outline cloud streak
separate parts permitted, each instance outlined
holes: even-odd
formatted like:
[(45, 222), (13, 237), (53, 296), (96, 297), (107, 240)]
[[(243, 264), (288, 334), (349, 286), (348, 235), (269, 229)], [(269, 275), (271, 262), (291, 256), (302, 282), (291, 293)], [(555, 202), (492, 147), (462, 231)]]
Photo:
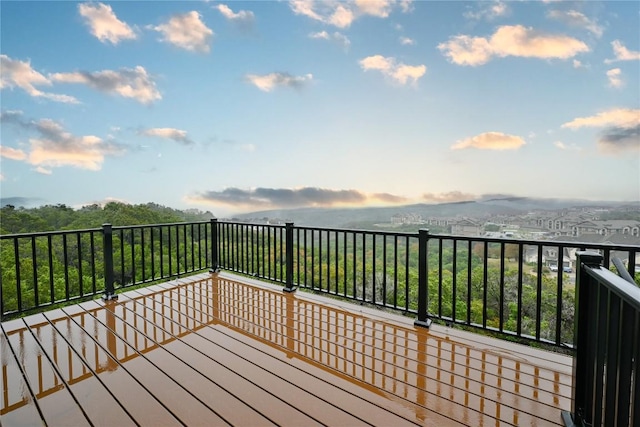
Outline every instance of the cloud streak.
[(161, 94), (157, 89), (155, 83), (143, 66), (137, 66), (133, 69), (127, 68), (122, 68), (119, 70), (106, 70), (94, 72), (81, 71), (66, 73), (56, 73), (51, 75), (52, 81), (63, 83), (83, 84), (101, 92), (105, 93), (118, 95), (122, 97), (133, 99), (143, 104), (149, 104), (162, 98)]
[(166, 23), (150, 28), (162, 34), (161, 41), (171, 44), (179, 48), (194, 52), (207, 53), (210, 51), (209, 43), (214, 33), (203, 22), (199, 13), (195, 11), (191, 11), (186, 13), (173, 16)]
[(604, 127), (608, 126), (623, 127), (632, 127), (640, 124), (640, 109), (633, 109), (619, 108), (600, 112), (598, 114), (590, 116), (576, 118), (569, 122), (562, 124), (561, 127), (575, 130), (584, 127)]
[(319, 32), (309, 33), (309, 38), (316, 39), (320, 39), (325, 40), (332, 41), (340, 45), (345, 49), (349, 47), (351, 43), (348, 37), (341, 33), (337, 31), (331, 34), (326, 31)]
[(0, 75), (0, 89), (17, 87), (21, 89), (29, 95), (33, 97), (43, 98), (58, 102), (75, 104), (80, 102), (76, 98), (67, 95), (44, 92), (36, 88), (36, 86), (52, 86), (52, 81), (47, 77), (32, 68), (30, 62), (17, 60), (12, 59), (3, 53), (0, 57), (0, 68), (2, 72)]
[(381, 55), (375, 55), (364, 58), (358, 62), (364, 71), (375, 70), (379, 71), (387, 77), (400, 84), (404, 85), (410, 82), (415, 83), (425, 74), (427, 69), (425, 65), (412, 66), (397, 62), (395, 58), (391, 57), (384, 57)]
[(564, 124), (560, 127), (575, 130), (582, 128), (603, 128), (597, 143), (599, 150), (606, 154), (622, 154), (632, 151), (636, 151), (640, 150), (640, 109), (611, 109), (592, 116), (580, 117)]
[(632, 51), (627, 48), (619, 40), (615, 40), (611, 43), (615, 58), (613, 59), (607, 59), (603, 62), (607, 63), (611, 63), (621, 61), (629, 61), (640, 60), (640, 51)]
[(526, 144), (525, 140), (518, 136), (510, 135), (499, 132), (488, 132), (458, 141), (450, 147), (453, 150), (467, 149), (472, 148), (484, 150), (496, 150), (500, 151), (507, 150), (517, 150)]
[(509, 13), (509, 9), (507, 4), (503, 1), (499, 0), (496, 0), (492, 2), (478, 2), (475, 4), (476, 10), (472, 11), (468, 11), (464, 13), (464, 17), (468, 19), (477, 20), (484, 20), (491, 21), (499, 17), (505, 16)]
[(465, 193), (458, 191), (450, 191), (452, 192), (440, 193), (425, 193), (422, 197), (423, 201), (430, 203), (448, 203), (465, 201), (469, 201), (478, 199), (477, 196), (469, 193)]
[(615, 68), (607, 71), (606, 74), (609, 82), (609, 86), (615, 88), (619, 88), (623, 86), (623, 82), (621, 76), (622, 73), (620, 68)]
[(294, 14), (301, 15), (320, 22), (340, 28), (347, 28), (358, 18), (364, 16), (372, 16), (380, 18), (388, 18), (394, 8), (398, 7), (404, 13), (408, 13), (412, 11), (412, 0), (357, 0), (350, 2), (341, 2), (306, 0), (290, 0), (289, 5)]
[(215, 7), (227, 20), (235, 25), (242, 30), (249, 30), (253, 27), (255, 20), (255, 14), (251, 11), (241, 10), (237, 12), (233, 12), (233, 10), (228, 6), (224, 4), (220, 4)]
[(27, 158), (27, 154), (23, 150), (11, 148), (11, 147), (0, 145), (0, 156), (12, 160), (22, 161)]
[(177, 142), (183, 145), (191, 145), (195, 143), (188, 137), (186, 131), (173, 128), (151, 128), (140, 131), (139, 133), (146, 136), (155, 137), (172, 140), (172, 141)]
[(564, 11), (558, 10), (552, 10), (548, 12), (548, 17), (563, 22), (572, 27), (582, 28), (590, 32), (594, 35), (599, 38), (603, 35), (604, 30), (603, 27), (598, 24), (596, 20), (591, 19), (579, 11), (573, 10), (568, 10)]
[(245, 77), (247, 82), (255, 86), (262, 91), (266, 92), (270, 92), (279, 87), (288, 87), (296, 89), (301, 89), (313, 80), (313, 74), (307, 74), (303, 76), (294, 76), (288, 73), (278, 72), (274, 72), (266, 75), (248, 74)]
[(37, 135), (29, 140), (29, 150), (24, 152), (20, 150), (3, 148), (3, 157), (11, 156), (15, 160), (22, 160), (34, 166), (39, 173), (50, 174), (51, 168), (68, 166), (95, 171), (100, 170), (106, 156), (123, 154), (125, 150), (122, 146), (92, 135), (82, 136), (75, 136), (65, 130), (62, 125), (50, 119), (30, 120), (25, 120), (20, 112), (1, 112), (0, 117), (0, 123), (16, 125)]
[(537, 31), (532, 28), (519, 25), (513, 26), (500, 26), (489, 38), (483, 37), (473, 37), (466, 35), (459, 35), (452, 37), (446, 42), (440, 43), (437, 47), (452, 63), (465, 66), (477, 66), (485, 64), (495, 57), (503, 58), (508, 56), (529, 58), (548, 59), (566, 59), (571, 58), (580, 53), (589, 52), (589, 48), (585, 43), (577, 39), (564, 35), (548, 34)]
[(78, 5), (79, 14), (84, 18), (85, 24), (89, 27), (91, 34), (104, 43), (109, 42), (116, 46), (121, 40), (136, 39), (136, 35), (129, 25), (118, 19), (110, 6), (102, 3), (92, 4), (94, 3), (82, 3)]
[(296, 189), (276, 188), (267, 188), (261, 187), (248, 190), (231, 187), (220, 191), (209, 191), (192, 195), (188, 198), (191, 203), (203, 203), (226, 206), (238, 209), (262, 209), (308, 207), (360, 206), (371, 203), (396, 204), (406, 202), (404, 197), (392, 195), (387, 193), (368, 194), (355, 190), (336, 190), (313, 187), (305, 187)]

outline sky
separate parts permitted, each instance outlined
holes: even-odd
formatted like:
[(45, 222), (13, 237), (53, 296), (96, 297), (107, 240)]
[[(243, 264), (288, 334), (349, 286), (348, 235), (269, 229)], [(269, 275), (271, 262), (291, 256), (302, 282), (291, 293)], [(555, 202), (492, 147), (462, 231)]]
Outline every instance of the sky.
[(116, 201), (134, 204), (152, 202), (176, 208), (209, 210), (217, 216), (279, 208), (306, 207), (381, 206), (478, 200), (499, 195), (608, 201), (640, 202), (640, 3), (633, 1), (415, 1), (403, 0), (303, 1), (134, 1), (94, 2), (1, 0), (0, 5), (0, 130), (0, 189), (2, 200), (22, 200), (26, 205), (63, 204), (74, 207)]

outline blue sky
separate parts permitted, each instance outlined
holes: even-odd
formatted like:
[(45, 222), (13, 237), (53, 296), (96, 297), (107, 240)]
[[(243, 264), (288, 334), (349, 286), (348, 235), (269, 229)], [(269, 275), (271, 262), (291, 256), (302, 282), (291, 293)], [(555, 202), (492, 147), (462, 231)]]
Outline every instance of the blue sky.
[(143, 1), (95, 2), (1, 2), (1, 182), (2, 198), (22, 197), (37, 205), (62, 203), (76, 207), (113, 200), (135, 203), (154, 202), (174, 207), (207, 209), (220, 216), (249, 211), (304, 206), (359, 206), (471, 200), (498, 195), (626, 201), (640, 201), (640, 5), (632, 1), (497, 1), (477, 2), (378, 0), (341, 2), (296, 0), (240, 2)]

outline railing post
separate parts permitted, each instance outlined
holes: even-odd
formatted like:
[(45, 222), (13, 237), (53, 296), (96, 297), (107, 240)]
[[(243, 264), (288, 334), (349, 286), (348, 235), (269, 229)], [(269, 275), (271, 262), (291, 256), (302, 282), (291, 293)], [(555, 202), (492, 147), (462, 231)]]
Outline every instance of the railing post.
[(211, 240), (212, 238), (211, 247), (211, 253), (212, 265), (210, 273), (215, 273), (220, 271), (218, 263), (218, 236), (219, 238), (218, 229), (218, 222), (217, 218), (210, 219), (211, 227)]
[(429, 327), (432, 322), (428, 317), (428, 265), (427, 261), (428, 257), (428, 251), (429, 229), (419, 229), (419, 249), (418, 254), (419, 258), (418, 279), (418, 318), (414, 323), (416, 326)]
[(296, 289), (293, 284), (294, 266), (294, 243), (293, 245), (294, 237), (294, 222), (287, 222), (285, 225), (286, 253), (285, 251), (286, 263), (286, 285), (283, 290), (286, 292), (292, 292)]
[(595, 298), (597, 290), (591, 285), (591, 281), (583, 266), (594, 268), (601, 266), (604, 257), (598, 253), (579, 250), (576, 254), (577, 259), (576, 272), (575, 295), (574, 336), (574, 346), (575, 352), (573, 364), (573, 379), (571, 392), (572, 409), (573, 413), (562, 411), (562, 417), (566, 426), (581, 426), (589, 423), (591, 408), (587, 407), (594, 379), (593, 364), (589, 359), (593, 359), (595, 350), (589, 343), (590, 339), (589, 332), (589, 317), (596, 315), (597, 311)]
[(115, 294), (114, 283), (113, 258), (113, 244), (112, 239), (113, 233), (111, 224), (106, 223), (102, 225), (103, 235), (103, 247), (104, 269), (105, 290), (102, 298), (107, 301), (116, 299), (119, 297)]

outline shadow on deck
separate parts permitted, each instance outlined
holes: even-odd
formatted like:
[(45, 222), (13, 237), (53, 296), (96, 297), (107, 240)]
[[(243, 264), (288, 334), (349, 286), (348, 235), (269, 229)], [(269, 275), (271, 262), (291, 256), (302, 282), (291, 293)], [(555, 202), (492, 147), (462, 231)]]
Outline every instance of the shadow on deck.
[(569, 357), (453, 329), (435, 326), (428, 330), (414, 327), (411, 319), (302, 292), (291, 294), (262, 282), (222, 273), (215, 275), (199, 275), (121, 294), (118, 301), (105, 303), (97, 300), (2, 323), (0, 424), (4, 426), (44, 424), (51, 425), (385, 425), (471, 426), (496, 425), (561, 425), (560, 409), (570, 409), (571, 361)]

